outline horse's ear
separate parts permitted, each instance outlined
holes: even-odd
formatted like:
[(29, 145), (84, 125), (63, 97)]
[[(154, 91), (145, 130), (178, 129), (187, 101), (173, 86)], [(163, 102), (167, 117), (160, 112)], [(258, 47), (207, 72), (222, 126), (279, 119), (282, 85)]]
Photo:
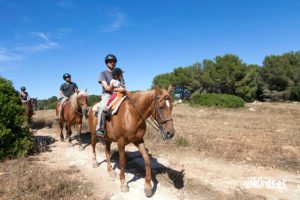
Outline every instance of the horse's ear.
[(168, 87), (167, 91), (170, 95), (171, 94), (173, 90), (173, 86), (170, 84)]

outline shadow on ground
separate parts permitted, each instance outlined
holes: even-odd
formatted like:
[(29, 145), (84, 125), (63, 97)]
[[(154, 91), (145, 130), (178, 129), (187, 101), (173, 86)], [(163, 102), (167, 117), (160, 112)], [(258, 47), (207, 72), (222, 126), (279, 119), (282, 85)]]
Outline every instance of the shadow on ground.
[[(153, 186), (152, 190), (154, 195), (157, 189), (158, 183), (171, 185), (177, 189), (182, 189), (184, 186), (184, 170), (178, 171), (170, 168), (158, 162), (158, 160), (150, 155), (149, 155), (151, 159), (151, 166)], [(127, 182), (127, 183), (134, 182), (141, 178), (145, 178), (145, 166), (143, 158), (138, 150), (134, 152), (126, 152), (126, 162), (125, 173), (130, 173), (134, 175), (132, 179)], [(119, 168), (119, 156), (118, 151), (114, 151), (111, 156), (111, 160), (114, 164), (113, 169)], [(102, 162), (98, 164), (101, 164), (107, 161), (102, 161)]]
[(33, 143), (33, 147), (31, 151), (30, 152), (31, 155), (35, 155), (44, 152), (51, 152), (51, 148), (50, 145), (54, 143), (56, 141), (54, 137), (48, 136), (34, 136), (32, 137)]

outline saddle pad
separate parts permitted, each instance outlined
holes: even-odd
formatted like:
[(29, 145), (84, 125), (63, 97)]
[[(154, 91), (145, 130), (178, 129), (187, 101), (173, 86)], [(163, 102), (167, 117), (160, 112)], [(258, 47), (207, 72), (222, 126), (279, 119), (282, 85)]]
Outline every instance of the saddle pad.
[(118, 103), (115, 108), (116, 109), (112, 110), (111, 115), (112, 115), (116, 114), (121, 104), (127, 96), (125, 95)]

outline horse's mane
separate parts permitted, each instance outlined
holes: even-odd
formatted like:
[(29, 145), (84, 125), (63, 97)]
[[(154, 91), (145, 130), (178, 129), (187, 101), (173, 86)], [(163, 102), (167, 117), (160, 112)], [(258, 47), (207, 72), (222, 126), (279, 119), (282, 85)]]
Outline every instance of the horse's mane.
[(155, 96), (160, 94), (164, 94), (164, 92), (167, 96), (168, 92), (163, 89), (159, 88), (157, 88), (153, 89), (144, 91), (140, 91), (133, 94), (132, 95), (131, 97), (136, 106), (141, 108), (142, 107), (149, 107), (153, 99), (154, 101)]
[(131, 97), (133, 101), (137, 107), (149, 106), (150, 98), (155, 96), (155, 90), (148, 90), (146, 91), (140, 91), (133, 94), (132, 95)]
[(81, 91), (77, 94), (78, 93), (73, 93), (75, 94), (71, 95), (70, 100), (71, 104), (71, 108), (75, 110), (78, 108), (77, 99), (78, 97), (84, 95), (84, 96), (88, 96), (87, 92), (85, 91), (87, 90), (79, 90)]

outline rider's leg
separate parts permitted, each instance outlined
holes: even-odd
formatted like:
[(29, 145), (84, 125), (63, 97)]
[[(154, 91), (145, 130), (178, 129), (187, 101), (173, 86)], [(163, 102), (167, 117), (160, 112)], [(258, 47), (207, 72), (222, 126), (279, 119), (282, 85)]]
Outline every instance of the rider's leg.
[(103, 111), (107, 112), (108, 113), (111, 108), (112, 102), (114, 102), (115, 97), (116, 99), (117, 94), (115, 93), (113, 93), (110, 97), (108, 102), (107, 102), (106, 106)]
[(102, 98), (100, 104), (100, 106), (98, 112), (98, 118), (96, 130), (99, 130), (100, 126), (100, 124), (102, 112), (106, 105), (110, 97), (110, 94), (104, 93), (103, 95), (102, 93)]
[(121, 99), (123, 98), (124, 94), (120, 92), (119, 93), (118, 91), (117, 96), (111, 104), (111, 108), (112, 110), (115, 109), (115, 108), (118, 104)]
[(61, 118), (63, 106), (64, 102), (68, 100), (70, 98), (65, 97), (63, 98), (62, 98), (59, 110), (59, 116), (56, 117)]

